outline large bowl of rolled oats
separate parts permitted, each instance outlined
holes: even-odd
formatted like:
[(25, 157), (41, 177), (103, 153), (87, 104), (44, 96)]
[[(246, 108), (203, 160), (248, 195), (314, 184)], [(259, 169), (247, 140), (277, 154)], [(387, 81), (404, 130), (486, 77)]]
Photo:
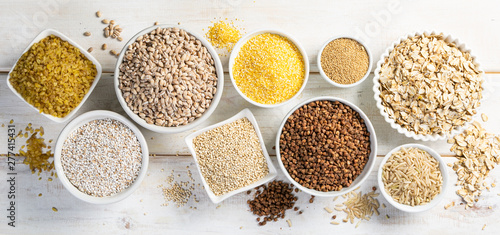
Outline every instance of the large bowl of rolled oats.
[(210, 43), (202, 37), (191, 31), (176, 26), (164, 25), (158, 25), (144, 29), (131, 38), (124, 47), (117, 60), (114, 76), (114, 86), (117, 97), (125, 112), (138, 124), (150, 130), (161, 133), (177, 133), (189, 130), (203, 122), (212, 114), (221, 98), (224, 80), (223, 68), (217, 53)]
[(483, 94), (483, 76), (476, 58), (472, 56), (469, 49), (452, 36), (433, 32), (416, 33), (402, 37), (396, 41), (382, 54), (375, 71), (373, 91), (376, 104), (385, 120), (395, 129), (406, 136), (417, 140), (432, 141), (445, 139), (463, 131), (477, 113)]

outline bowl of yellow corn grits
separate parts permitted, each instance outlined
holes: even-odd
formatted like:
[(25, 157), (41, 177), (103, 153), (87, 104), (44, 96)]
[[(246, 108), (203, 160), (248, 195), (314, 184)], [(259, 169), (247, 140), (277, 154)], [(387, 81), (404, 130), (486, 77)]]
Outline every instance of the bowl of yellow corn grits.
[(271, 108), (283, 105), (296, 97), (302, 92), (306, 85), (308, 79), (309, 69), (309, 64), (307, 55), (305, 51), (295, 38), (281, 31), (270, 29), (265, 29), (252, 32), (244, 36), (237, 42), (232, 51), (229, 60), (229, 73), (232, 84), (240, 95), (246, 100), (252, 104), (260, 107)]

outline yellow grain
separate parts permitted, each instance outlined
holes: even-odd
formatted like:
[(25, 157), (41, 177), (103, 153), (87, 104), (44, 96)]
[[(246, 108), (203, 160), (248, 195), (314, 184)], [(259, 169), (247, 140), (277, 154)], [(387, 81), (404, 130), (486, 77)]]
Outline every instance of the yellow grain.
[(212, 45), (219, 49), (226, 49), (229, 53), (238, 41), (241, 37), (241, 33), (234, 25), (232, 21), (230, 22), (219, 21), (214, 23), (209, 27), (207, 32), (205, 36)]
[(10, 76), (9, 81), (16, 91), (30, 104), (37, 108), (41, 112), (57, 117), (64, 117), (77, 106), (78, 106), (87, 92), (88, 92), (97, 73), (95, 65), (82, 54), (79, 49), (64, 41), (58, 37), (51, 35), (32, 45), (30, 49), (21, 56)]
[(305, 75), (305, 66), (303, 57), (297, 47), (288, 39), (280, 35), (268, 33), (264, 33), (250, 38), (242, 47), (235, 60), (233, 68), (233, 76), (237, 86), (243, 94), (255, 102), (263, 104), (276, 104), (287, 100), (294, 96), (300, 89), (304, 81)]

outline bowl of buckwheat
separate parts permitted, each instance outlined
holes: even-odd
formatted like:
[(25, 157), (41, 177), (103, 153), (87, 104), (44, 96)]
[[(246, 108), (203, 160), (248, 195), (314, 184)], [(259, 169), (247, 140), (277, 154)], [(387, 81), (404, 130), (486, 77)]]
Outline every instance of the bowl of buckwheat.
[(222, 65), (218, 56), (212, 45), (201, 36), (189, 30), (175, 26), (167, 25), (156, 25), (142, 30), (129, 40), (119, 55), (115, 68), (114, 79), (115, 92), (121, 105), (127, 114), (137, 123), (147, 129), (161, 133), (176, 133), (190, 130), (204, 121), (214, 112), (222, 96), (224, 77)]
[(483, 94), (483, 83), (482, 72), (476, 59), (468, 48), (454, 37), (433, 31), (407, 35), (394, 42), (381, 56), (375, 72), (373, 91), (377, 106), (381, 114), (390, 125), (400, 133), (416, 140), (431, 141), (442, 140), (461, 132), (472, 120), (477, 113)]
[(350, 192), (358, 187), (367, 179), (375, 164), (377, 149), (377, 140), (374, 128), (368, 118), (361, 109), (346, 100), (334, 97), (327, 96), (313, 98), (300, 103), (289, 112), (283, 120), (276, 136), (276, 153), (279, 165), (287, 178), (299, 189), (309, 194), (316, 196), (331, 197), (343, 195)]

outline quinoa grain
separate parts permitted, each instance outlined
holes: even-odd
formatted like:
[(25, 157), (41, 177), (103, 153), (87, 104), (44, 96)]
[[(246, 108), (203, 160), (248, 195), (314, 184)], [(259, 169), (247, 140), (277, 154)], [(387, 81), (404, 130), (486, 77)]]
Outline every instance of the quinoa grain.
[(213, 193), (217, 196), (233, 191), (251, 184), (263, 178), (270, 172), (260, 144), (259, 139), (253, 125), (247, 118), (243, 118), (208, 131), (201, 134), (193, 139), (193, 146), (195, 150), (198, 163), (202, 175)]

